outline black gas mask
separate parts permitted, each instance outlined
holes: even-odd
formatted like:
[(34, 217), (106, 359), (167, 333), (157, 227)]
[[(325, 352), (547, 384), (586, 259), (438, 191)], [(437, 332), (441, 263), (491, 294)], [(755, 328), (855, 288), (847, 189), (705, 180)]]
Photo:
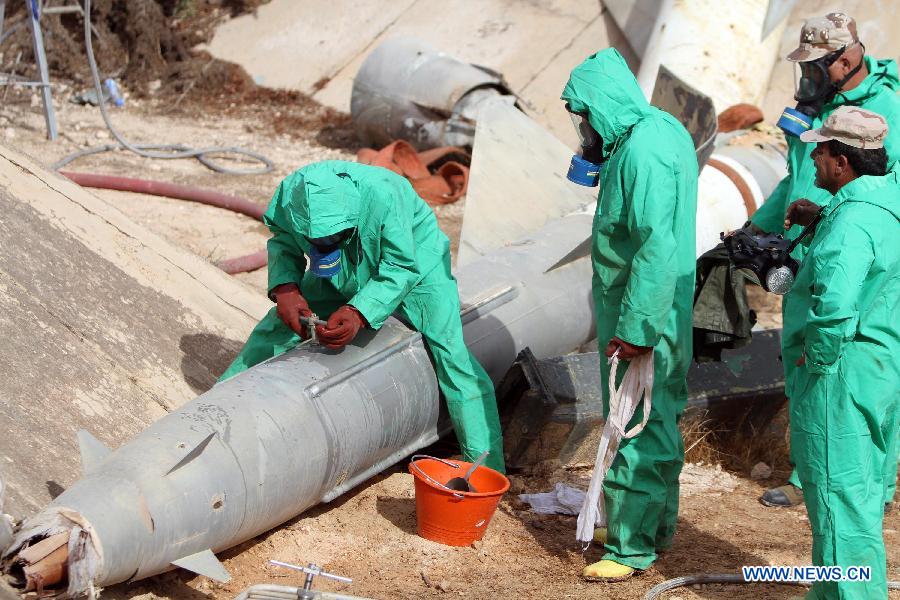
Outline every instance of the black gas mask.
[(756, 234), (752, 229), (749, 221), (745, 223), (744, 227), (727, 236), (723, 234), (721, 236), (731, 261), (736, 268), (750, 270), (756, 277), (759, 283), (766, 291), (779, 295), (785, 295), (792, 287), (800, 265), (790, 255), (794, 248), (809, 234), (813, 232), (821, 217), (821, 213), (801, 233), (795, 240), (791, 241), (778, 234)]
[[(813, 119), (822, 112), (825, 103), (833, 97), (862, 67), (864, 58), (843, 78), (837, 82), (831, 81), (828, 70), (847, 50), (847, 45), (816, 60), (796, 63), (794, 72), (796, 92), (794, 98), (797, 102), (796, 108), (786, 107), (777, 124), (787, 135), (798, 136), (811, 128)], [(863, 56), (865, 50), (863, 45)]]
[(780, 295), (787, 293), (792, 285), (799, 266), (796, 260), (790, 257), (791, 242), (780, 235), (770, 234), (754, 234), (748, 221), (743, 228), (736, 231), (731, 235), (722, 238), (732, 264), (737, 268), (751, 270), (761, 286), (767, 291)]
[(568, 180), (583, 186), (594, 187), (599, 184), (599, 173), (604, 161), (603, 152), (603, 139), (590, 123), (587, 114), (573, 112), (567, 103), (566, 107), (578, 135), (580, 143), (580, 151), (572, 157), (567, 175)]

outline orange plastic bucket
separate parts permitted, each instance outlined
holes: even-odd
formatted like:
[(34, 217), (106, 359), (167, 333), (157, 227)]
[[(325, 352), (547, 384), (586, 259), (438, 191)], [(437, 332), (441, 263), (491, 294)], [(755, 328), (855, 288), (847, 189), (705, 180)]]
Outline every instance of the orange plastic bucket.
[(477, 492), (456, 492), (443, 485), (453, 477), (462, 477), (472, 464), (468, 462), (444, 460), (428, 456), (416, 455), (408, 467), (414, 478), (418, 532), (421, 537), (451, 546), (465, 546), (482, 539), (502, 496), (510, 488), (510, 482), (503, 474), (484, 466), (478, 466), (468, 481)]

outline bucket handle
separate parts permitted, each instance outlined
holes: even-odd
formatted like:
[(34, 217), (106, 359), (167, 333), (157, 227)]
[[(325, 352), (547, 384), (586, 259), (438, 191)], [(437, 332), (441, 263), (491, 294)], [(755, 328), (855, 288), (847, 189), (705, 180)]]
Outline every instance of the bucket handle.
[(416, 459), (423, 458), (434, 460), (456, 469), (460, 469), (460, 465), (443, 459), (427, 455), (413, 455), (411, 461), (410, 466), (416, 470), (423, 477), (430, 482), (443, 489), (451, 493), (455, 497), (459, 499), (466, 498), (463, 494), (451, 489), (432, 478), (419, 467), (415, 463)]

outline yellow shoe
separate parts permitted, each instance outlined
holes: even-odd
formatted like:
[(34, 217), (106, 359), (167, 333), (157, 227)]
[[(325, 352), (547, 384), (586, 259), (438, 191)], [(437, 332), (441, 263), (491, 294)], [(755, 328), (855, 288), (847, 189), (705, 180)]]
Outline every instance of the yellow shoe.
[(602, 560), (585, 567), (582, 574), (583, 578), (589, 581), (607, 582), (609, 583), (623, 581), (629, 578), (636, 573), (636, 569), (616, 562), (612, 560)]

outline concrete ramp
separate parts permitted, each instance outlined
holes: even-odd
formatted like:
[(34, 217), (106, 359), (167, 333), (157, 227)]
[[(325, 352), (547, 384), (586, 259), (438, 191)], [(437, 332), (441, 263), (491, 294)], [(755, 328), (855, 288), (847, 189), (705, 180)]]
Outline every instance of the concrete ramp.
[(226, 21), (217, 30), (207, 49), (216, 57), (242, 65), (260, 85), (298, 90), (309, 94), (322, 103), (349, 112), (352, 81), (368, 54), (388, 37), (413, 36), (462, 61), (488, 67), (503, 74), (513, 90), (526, 102), (528, 112), (562, 141), (573, 144), (578, 141), (559, 97), (572, 67), (597, 50), (610, 46), (618, 47), (632, 63), (633, 52), (599, 0), (401, 0), (394, 2), (373, 0), (273, 0), (249, 14)]
[(0, 145), (0, 385), (0, 468), (7, 486), (4, 510), (21, 518), (42, 507), (82, 474), (76, 433), (83, 428), (113, 449), (165, 414), (210, 387), (269, 305), (267, 300), (198, 257), (177, 248), (125, 217), (121, 212), (75, 184), (41, 167), (36, 161)]

